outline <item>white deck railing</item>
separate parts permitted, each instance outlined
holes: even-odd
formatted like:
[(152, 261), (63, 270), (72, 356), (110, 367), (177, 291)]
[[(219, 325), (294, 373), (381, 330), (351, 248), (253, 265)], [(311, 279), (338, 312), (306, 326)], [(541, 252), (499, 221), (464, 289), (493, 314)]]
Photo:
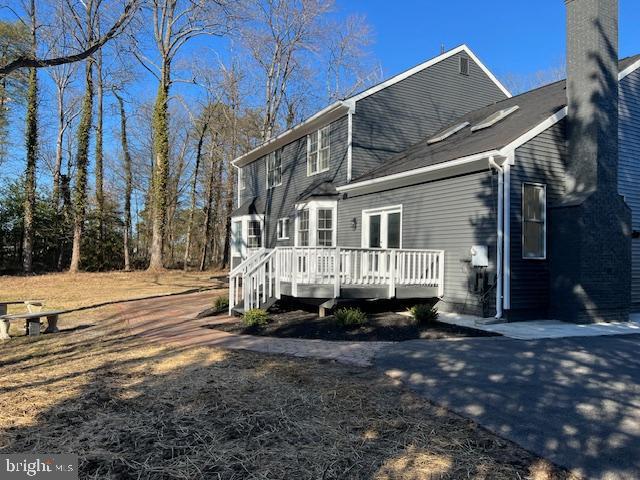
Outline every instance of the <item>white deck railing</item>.
[(438, 289), (438, 296), (442, 297), (444, 293), (444, 251), (438, 250), (349, 248), (342, 247), (278, 247), (272, 250), (261, 250), (250, 257), (230, 273), (230, 308), (239, 304), (240, 282), (242, 286), (242, 294), (245, 309), (254, 308), (265, 302), (272, 297), (280, 298), (281, 282), (290, 283), (292, 295), (297, 296), (298, 285), (334, 285), (334, 298), (339, 298), (341, 288), (355, 286), (384, 286), (388, 288), (388, 298), (394, 297), (396, 286), (434, 287)]

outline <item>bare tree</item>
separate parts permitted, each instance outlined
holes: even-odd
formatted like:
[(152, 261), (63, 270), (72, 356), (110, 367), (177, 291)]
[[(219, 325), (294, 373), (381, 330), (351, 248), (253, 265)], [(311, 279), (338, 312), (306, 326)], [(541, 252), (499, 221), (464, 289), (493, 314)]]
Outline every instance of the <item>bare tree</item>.
[(77, 53), (64, 55), (48, 58), (38, 58), (34, 51), (29, 55), (23, 54), (0, 66), (0, 78), (20, 68), (41, 68), (78, 62), (87, 59), (100, 49), (106, 43), (118, 35), (129, 22), (138, 8), (141, 0), (132, 0), (125, 4), (123, 13), (120, 16), (112, 25), (106, 34), (85, 44), (83, 49)]
[(366, 77), (358, 76), (367, 55), (366, 47), (370, 41), (371, 31), (362, 17), (348, 17), (344, 22), (330, 21), (329, 16), (335, 6), (333, 0), (249, 0), (245, 14), (248, 19), (241, 30), (241, 40), (259, 69), (260, 83), (264, 92), (262, 139), (266, 140), (274, 134), (278, 124), (292, 126), (299, 118), (306, 107), (315, 106), (309, 104), (313, 97), (310, 92), (328, 89), (328, 97), (317, 99), (322, 103), (334, 98), (344, 91), (342, 84), (343, 78), (348, 78), (351, 84), (361, 85), (368, 81)]
[[(23, 269), (25, 273), (30, 274), (33, 270), (33, 257), (34, 223), (36, 196), (36, 172), (38, 149), (38, 81), (36, 68), (31, 68), (29, 73), (27, 103), (26, 128), (25, 142), (26, 150), (25, 189), (23, 246), (22, 251)], [(31, 46), (33, 56), (37, 54), (37, 21), (35, 0), (30, 0), (25, 7), (30, 20)]]
[(566, 77), (566, 63), (564, 59), (560, 59), (556, 64), (548, 68), (529, 73), (521, 74), (510, 73), (503, 77), (503, 82), (506, 88), (513, 94), (519, 94), (542, 86), (548, 84), (562, 80)]
[(150, 72), (154, 73), (159, 82), (153, 116), (154, 164), (152, 182), (152, 234), (149, 270), (163, 269), (163, 247), (167, 216), (169, 164), (169, 120), (168, 103), (170, 96), (170, 88), (173, 81), (172, 74), (172, 65), (181, 48), (195, 37), (203, 35), (216, 35), (222, 32), (225, 24), (224, 11), (219, 8), (223, 6), (221, 1), (203, 0), (199, 1), (159, 0), (151, 0), (155, 44), (160, 58), (159, 65), (153, 69), (154, 64), (140, 50), (136, 54)]

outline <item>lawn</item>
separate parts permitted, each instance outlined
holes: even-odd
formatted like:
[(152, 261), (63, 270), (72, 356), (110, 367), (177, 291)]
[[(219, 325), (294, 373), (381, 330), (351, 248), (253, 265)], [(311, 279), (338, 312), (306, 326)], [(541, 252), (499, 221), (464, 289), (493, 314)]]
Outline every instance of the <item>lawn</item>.
[[(0, 300), (17, 300), (36, 299), (45, 300), (46, 309), (68, 309), (105, 302), (173, 293), (202, 288), (210, 288), (214, 282), (210, 279), (223, 273), (169, 271), (154, 273), (137, 271), (135, 272), (86, 273), (71, 274), (64, 273), (30, 276), (0, 276)], [(24, 308), (21, 306), (10, 307), (10, 312)]]
[[(80, 478), (271, 479), (463, 479), (565, 479), (568, 475), (513, 444), (482, 429), (471, 422), (423, 400), (372, 369), (357, 368), (332, 363), (202, 347), (176, 347), (149, 343), (144, 338), (129, 335), (127, 324), (122, 319), (123, 305), (112, 305), (93, 310), (93, 315), (102, 319), (89, 328), (36, 338), (18, 337), (0, 345), (0, 365), (3, 369), (0, 392), (0, 453), (25, 452), (68, 452), (80, 455)], [(61, 285), (62, 292), (51, 291), (53, 298), (69, 298), (74, 287)], [(141, 296), (140, 292), (129, 291), (130, 296)]]

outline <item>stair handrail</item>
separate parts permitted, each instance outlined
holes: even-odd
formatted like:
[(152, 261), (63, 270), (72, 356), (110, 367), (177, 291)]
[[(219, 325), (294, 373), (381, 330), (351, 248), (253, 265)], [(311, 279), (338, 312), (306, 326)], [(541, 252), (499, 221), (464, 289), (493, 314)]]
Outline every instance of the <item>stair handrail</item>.
[(229, 276), (233, 276), (237, 275), (245, 270), (250, 267), (250, 263), (254, 261), (258, 257), (264, 254), (268, 249), (262, 248), (250, 255), (236, 267), (230, 271)]
[[(245, 291), (243, 300), (245, 305), (245, 312), (250, 308), (249, 301), (250, 303), (250, 298), (248, 290), (251, 286), (250, 282), (246, 282), (246, 278), (250, 278), (252, 274), (256, 272), (266, 264), (277, 252), (277, 247), (267, 251), (269, 252), (261, 258), (253, 267), (249, 267), (246, 272), (243, 273), (243, 288)], [(269, 271), (269, 276), (275, 279), (277, 285), (279, 281), (277, 268), (277, 264), (275, 269)], [(276, 287), (276, 291), (278, 291), (279, 287)], [(257, 295), (259, 295), (259, 290), (258, 288)], [(259, 288), (259, 284), (255, 287)]]

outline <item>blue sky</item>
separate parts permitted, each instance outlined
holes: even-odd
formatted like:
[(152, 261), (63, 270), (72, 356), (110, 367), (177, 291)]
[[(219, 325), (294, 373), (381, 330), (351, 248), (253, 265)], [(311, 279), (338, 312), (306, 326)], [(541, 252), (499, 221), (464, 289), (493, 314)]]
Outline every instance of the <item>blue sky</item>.
[[(345, 12), (366, 14), (375, 34), (374, 52), (383, 67), (385, 76), (400, 72), (438, 54), (443, 43), (447, 50), (465, 42), (499, 78), (507, 74), (524, 74), (556, 66), (564, 59), (565, 45), (565, 2), (561, 0), (451, 0), (447, 1), (425, 0), (337, 0), (338, 7)], [(638, 0), (620, 0), (620, 57), (640, 53), (640, 6)]]

